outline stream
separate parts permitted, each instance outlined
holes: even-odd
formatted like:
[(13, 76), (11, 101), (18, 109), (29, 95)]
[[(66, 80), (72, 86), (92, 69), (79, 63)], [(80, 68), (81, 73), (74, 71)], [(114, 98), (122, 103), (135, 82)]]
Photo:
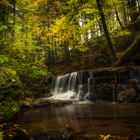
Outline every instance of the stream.
[[(34, 133), (38, 133), (44, 131), (51, 134), (58, 133), (61, 129), (66, 130), (70, 129), (75, 140), (93, 140), (100, 139), (95, 136), (103, 135), (108, 136), (106, 135), (125, 137), (131, 136), (131, 135), (140, 137), (140, 103), (131, 103), (139, 100), (140, 99), (139, 90), (140, 92), (139, 73), (135, 72), (134, 71), (132, 76), (132, 70), (120, 72), (121, 71), (110, 72), (107, 68), (107, 71), (100, 73), (94, 73), (90, 71), (85, 73), (81, 72), (75, 72), (55, 77), (52, 86), (52, 95), (50, 98), (51, 100), (66, 101), (73, 100), (73, 104), (66, 105), (56, 106), (53, 105), (30, 110), (26, 111), (20, 112), (17, 117), (17, 123), (23, 128), (30, 134)], [(129, 137), (125, 139), (130, 139)], [(136, 77), (133, 75), (136, 74)], [(120, 74), (122, 75), (120, 78)]]
[(31, 133), (36, 131), (40, 131), (44, 129), (51, 133), (52, 132), (59, 130), (60, 128), (64, 128), (66, 125), (70, 127), (73, 131), (74, 133), (80, 137), (84, 137), (84, 139), (91, 138), (92, 138), (96, 135), (102, 134), (105, 135), (110, 134), (112, 135), (127, 136), (131, 134), (140, 135), (140, 104), (114, 104), (108, 103), (94, 104), (90, 102), (79, 102), (69, 105), (61, 106), (57, 107), (51, 106), (53, 107), (47, 107), (20, 112), (17, 117), (18, 122), (17, 123), (21, 125), (24, 129), (26, 129), (28, 133)]

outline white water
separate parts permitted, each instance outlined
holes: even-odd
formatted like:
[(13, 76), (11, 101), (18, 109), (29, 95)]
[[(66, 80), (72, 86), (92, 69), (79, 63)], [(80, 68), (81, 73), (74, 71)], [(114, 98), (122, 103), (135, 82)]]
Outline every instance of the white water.
[(58, 76), (55, 81), (55, 86), (54, 90), (53, 95), (51, 98), (55, 99), (66, 100), (71, 100), (69, 99), (73, 100), (77, 100), (76, 85), (77, 77), (78, 73), (76, 72), (74, 72), (70, 74), (61, 75), (63, 76)]
[(69, 100), (81, 100), (81, 101), (85, 100), (89, 100), (91, 97), (93, 91), (94, 91), (93, 87), (94, 89), (95, 83), (94, 78), (91, 72), (89, 72), (89, 78), (87, 80), (87, 92), (84, 92), (83, 77), (83, 73), (74, 72), (70, 74), (66, 74), (61, 76), (56, 77), (55, 81), (55, 85), (53, 93), (53, 97), (52, 95), (51, 99)]
[(86, 100), (87, 100), (91, 99), (93, 94), (95, 91), (94, 92), (95, 88), (95, 81), (92, 73), (90, 71), (89, 73), (89, 77), (87, 82), (87, 86), (88, 90), (87, 88), (87, 93), (84, 98)]

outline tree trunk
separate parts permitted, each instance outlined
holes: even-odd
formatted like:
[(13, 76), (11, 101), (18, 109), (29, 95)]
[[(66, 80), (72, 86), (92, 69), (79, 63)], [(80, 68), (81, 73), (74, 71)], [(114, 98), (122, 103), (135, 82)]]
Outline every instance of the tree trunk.
[(115, 12), (117, 20), (122, 30), (124, 30), (124, 28), (122, 24), (117, 10), (115, 8)]
[(65, 58), (64, 56), (66, 64), (69, 64), (70, 58), (70, 54), (69, 49), (68, 42), (67, 40), (64, 44), (64, 54)]
[(16, 0), (13, 0), (13, 23), (12, 36), (12, 42), (14, 42), (15, 33), (15, 29), (16, 17)]
[(137, 1), (137, 10), (139, 13), (140, 9), (140, 1), (138, 0)]
[(135, 21), (137, 18), (137, 11), (136, 0), (128, 0), (128, 5), (130, 13), (131, 21), (131, 22), (135, 22)]
[(113, 66), (121, 66), (126, 63), (127, 63), (128, 61), (129, 63), (132, 58), (134, 56), (138, 53), (140, 52), (140, 37), (138, 37), (126, 50), (123, 54), (117, 61)]
[(125, 2), (125, 0), (122, 0), (122, 9), (123, 7), (122, 11), (123, 17), (123, 23), (125, 27), (128, 23), (128, 8)]
[(107, 27), (104, 13), (102, 8), (101, 1), (102, 0), (96, 0), (97, 5), (101, 19), (104, 31), (108, 46), (110, 50), (114, 60), (116, 60), (116, 55), (111, 41)]

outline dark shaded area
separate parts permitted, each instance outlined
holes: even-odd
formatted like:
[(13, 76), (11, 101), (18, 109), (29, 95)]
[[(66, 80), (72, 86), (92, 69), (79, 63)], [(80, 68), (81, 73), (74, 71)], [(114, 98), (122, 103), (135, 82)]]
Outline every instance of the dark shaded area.
[(121, 66), (125, 64), (125, 65), (129, 63), (134, 63), (136, 65), (140, 65), (140, 60), (139, 55), (140, 57), (140, 37), (139, 37), (132, 43), (134, 44), (131, 44), (117, 61), (113, 66)]

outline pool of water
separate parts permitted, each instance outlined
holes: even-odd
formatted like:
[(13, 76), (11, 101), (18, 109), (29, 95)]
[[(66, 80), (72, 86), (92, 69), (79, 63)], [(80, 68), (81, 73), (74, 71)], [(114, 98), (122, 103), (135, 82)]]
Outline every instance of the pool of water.
[(104, 104), (79, 103), (74, 104), (56, 107), (49, 107), (30, 110), (18, 113), (18, 124), (19, 124), (30, 133), (36, 130), (46, 129), (49, 133), (50, 132), (57, 130), (66, 126), (66, 125), (73, 129), (74, 133), (79, 133), (79, 135), (83, 135), (88, 137), (92, 137), (92, 135), (96, 134), (101, 134), (105, 135), (109, 134), (123, 136), (127, 136), (131, 134), (140, 135), (140, 104), (112, 104), (108, 103)]

